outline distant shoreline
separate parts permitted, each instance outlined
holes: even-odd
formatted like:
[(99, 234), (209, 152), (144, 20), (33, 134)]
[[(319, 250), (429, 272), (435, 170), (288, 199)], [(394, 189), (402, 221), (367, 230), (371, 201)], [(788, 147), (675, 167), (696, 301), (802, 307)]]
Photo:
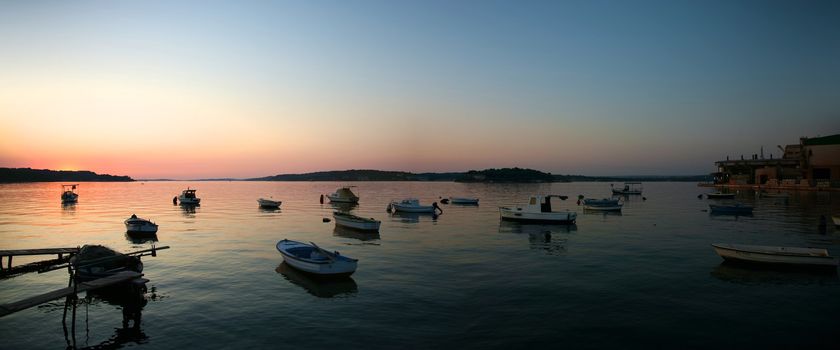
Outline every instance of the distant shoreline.
[(18, 168), (0, 168), (0, 183), (63, 182), (135, 182), (200, 181), (266, 181), (289, 182), (374, 182), (378, 181), (421, 182), (501, 183), (605, 182), (702, 182), (711, 180), (708, 175), (673, 175), (651, 176), (596, 176), (574, 175), (556, 175), (531, 169), (512, 168), (476, 170), (466, 172), (422, 173), (414, 173), (399, 171), (365, 170), (344, 170), (294, 174), (282, 174), (257, 178), (219, 178), (179, 180), (173, 179), (133, 179), (128, 176), (118, 176), (106, 174), (99, 174), (89, 171), (61, 171), (42, 169)]
[(99, 174), (89, 171), (72, 171), (22, 168), (0, 168), (0, 183), (20, 183), (43, 182), (133, 182), (135, 180), (128, 176), (118, 176), (107, 174)]

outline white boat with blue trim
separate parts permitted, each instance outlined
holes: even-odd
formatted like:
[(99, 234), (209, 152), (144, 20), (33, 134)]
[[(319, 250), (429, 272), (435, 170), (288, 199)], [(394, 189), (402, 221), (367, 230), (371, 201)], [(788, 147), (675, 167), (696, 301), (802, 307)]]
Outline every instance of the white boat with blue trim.
[(331, 252), (321, 248), (314, 243), (306, 244), (301, 242), (285, 239), (278, 242), (276, 247), (283, 257), (285, 262), (289, 265), (301, 271), (321, 276), (338, 277), (349, 276), (355, 272), (358, 260), (340, 255), (338, 251)]
[(588, 199), (583, 199), (584, 209), (588, 210), (603, 211), (621, 211), (623, 204), (620, 199)]

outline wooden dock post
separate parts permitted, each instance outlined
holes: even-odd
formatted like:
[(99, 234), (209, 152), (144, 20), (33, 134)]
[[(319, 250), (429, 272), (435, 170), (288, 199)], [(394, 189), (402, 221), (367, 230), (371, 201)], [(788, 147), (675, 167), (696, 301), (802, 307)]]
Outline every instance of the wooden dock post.
[(105, 287), (123, 282), (129, 281), (143, 276), (142, 273), (131, 271), (123, 271), (113, 275), (91, 281), (75, 284), (71, 286), (28, 298), (16, 302), (0, 305), (0, 317), (8, 315), (58, 298), (77, 294), (76, 293)]

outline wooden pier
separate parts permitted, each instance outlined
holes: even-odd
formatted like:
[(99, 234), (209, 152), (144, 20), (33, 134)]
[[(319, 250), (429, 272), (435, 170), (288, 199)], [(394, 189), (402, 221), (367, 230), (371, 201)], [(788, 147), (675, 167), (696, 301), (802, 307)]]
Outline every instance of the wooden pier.
[(73, 255), (77, 254), (81, 248), (78, 247), (72, 247), (68, 248), (51, 248), (31, 249), (9, 250), (0, 250), (0, 271), (3, 271), (2, 257), (8, 257), (7, 269), (11, 270), (12, 266), (12, 258), (15, 256), (38, 255), (52, 255), (54, 254), (58, 256), (58, 260), (62, 259), (64, 254)]
[(8, 315), (49, 301), (81, 292), (105, 287), (143, 277), (142, 273), (131, 271), (123, 271), (113, 275), (87, 282), (80, 283), (73, 286), (60, 289), (11, 303), (0, 305), (0, 317)]

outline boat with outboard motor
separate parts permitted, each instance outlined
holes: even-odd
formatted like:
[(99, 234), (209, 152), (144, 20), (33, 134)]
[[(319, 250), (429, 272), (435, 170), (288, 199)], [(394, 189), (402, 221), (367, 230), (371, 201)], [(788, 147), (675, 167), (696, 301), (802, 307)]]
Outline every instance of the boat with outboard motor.
[(78, 184), (62, 184), (62, 192), (61, 199), (62, 203), (76, 203), (78, 200), (78, 193), (76, 191)]
[(182, 194), (178, 198), (179, 202), (183, 205), (200, 205), (200, 199), (196, 195), (196, 190), (188, 188), (188, 189), (182, 191)]
[(576, 222), (577, 213), (568, 210), (564, 212), (556, 212), (552, 211), (551, 198), (559, 198), (564, 201), (569, 197), (558, 195), (534, 195), (530, 197), (528, 204), (518, 205), (511, 207), (499, 207), (501, 220), (540, 223), (566, 223), (571, 224)]
[(347, 186), (337, 189), (334, 193), (326, 195), (330, 202), (339, 203), (358, 203), (360, 198), (354, 193), (352, 191), (350, 188), (355, 186)]
[(340, 255), (338, 251), (330, 252), (318, 246), (314, 243), (306, 244), (301, 242), (284, 239), (276, 243), (276, 247), (283, 257), (284, 261), (289, 265), (301, 271), (321, 276), (328, 276), (332, 277), (349, 276), (355, 272), (358, 260)]

